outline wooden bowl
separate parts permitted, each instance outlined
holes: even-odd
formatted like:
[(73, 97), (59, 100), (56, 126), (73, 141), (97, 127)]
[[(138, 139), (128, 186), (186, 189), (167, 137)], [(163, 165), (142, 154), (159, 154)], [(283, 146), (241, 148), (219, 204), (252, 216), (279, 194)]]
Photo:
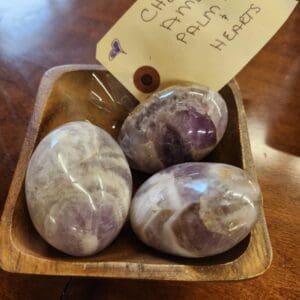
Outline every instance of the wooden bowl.
[[(11, 272), (50, 275), (84, 276), (99, 277), (189, 281), (218, 281), (247, 279), (260, 275), (266, 271), (270, 265), (272, 258), (272, 252), (262, 205), (259, 212), (259, 219), (251, 234), (231, 250), (216, 256), (199, 259), (193, 259), (181, 258), (160, 253), (144, 245), (135, 237), (128, 223), (119, 236), (107, 249), (94, 256), (83, 258), (70, 257), (56, 250), (49, 245), (38, 235), (31, 222), (26, 206), (24, 190), (24, 177), (29, 160), (36, 145), (46, 134), (58, 126), (69, 121), (87, 119), (104, 128), (114, 136), (128, 112), (118, 105), (110, 104), (110, 98), (104, 90), (98, 86), (102, 98), (106, 106), (104, 110), (91, 101), (92, 74), (111, 87), (111, 91), (121, 95), (131, 96), (103, 67), (96, 65), (68, 65), (54, 68), (45, 73), (40, 86), (32, 118), (27, 133), (2, 216), (0, 231), (1, 245), (0, 257), (2, 269)], [(222, 141), (206, 160), (231, 164), (245, 169), (253, 179), (257, 181), (252, 158), (247, 130), (245, 114), (237, 83), (234, 81), (223, 88), (221, 92), (228, 105), (229, 113), (229, 125)], [(147, 177), (139, 173), (133, 173), (136, 187)]]

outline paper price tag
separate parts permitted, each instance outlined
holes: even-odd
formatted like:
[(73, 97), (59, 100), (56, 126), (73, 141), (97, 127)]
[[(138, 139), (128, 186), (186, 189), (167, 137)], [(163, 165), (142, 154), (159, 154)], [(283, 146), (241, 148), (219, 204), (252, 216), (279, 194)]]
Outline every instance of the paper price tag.
[(138, 0), (111, 29), (98, 44), (96, 57), (138, 100), (143, 101), (155, 90), (180, 82), (190, 82), (202, 84), (210, 87), (215, 90), (219, 90), (235, 76), (257, 53), (270, 39), (284, 23), (298, 3), (296, 0), (242, 0)]

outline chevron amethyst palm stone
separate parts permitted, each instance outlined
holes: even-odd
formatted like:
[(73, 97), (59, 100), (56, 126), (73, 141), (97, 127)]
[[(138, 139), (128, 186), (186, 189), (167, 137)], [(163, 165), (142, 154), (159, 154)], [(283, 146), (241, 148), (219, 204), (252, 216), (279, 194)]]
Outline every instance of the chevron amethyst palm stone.
[(56, 129), (47, 135), (38, 145), (31, 159), (27, 170), (25, 183), (27, 204), (32, 221), (38, 232), (49, 244), (66, 253), (75, 256), (83, 256), (95, 254), (107, 246), (115, 239), (122, 227), (127, 217), (131, 198), (131, 188), (132, 184), (131, 173), (125, 157), (119, 146), (108, 133), (91, 123), (78, 121), (68, 123)]
[(215, 255), (229, 250), (248, 235), (257, 220), (260, 197), (260, 190), (257, 184), (251, 180), (243, 170), (229, 165), (213, 163), (198, 163), (194, 162), (172, 166), (150, 177), (139, 189), (133, 199), (130, 212), (131, 223), (134, 231), (141, 240), (148, 245), (164, 252), (186, 257), (203, 257)]
[(201, 159), (213, 150), (221, 139), (226, 129), (228, 116), (227, 107), (225, 102), (220, 94), (204, 87), (194, 86), (174, 86), (152, 95), (145, 103), (141, 104), (127, 117), (120, 131), (119, 140), (120, 145), (129, 160), (131, 167), (149, 173), (153, 173), (166, 167), (174, 164), (191, 161), (197, 161)]

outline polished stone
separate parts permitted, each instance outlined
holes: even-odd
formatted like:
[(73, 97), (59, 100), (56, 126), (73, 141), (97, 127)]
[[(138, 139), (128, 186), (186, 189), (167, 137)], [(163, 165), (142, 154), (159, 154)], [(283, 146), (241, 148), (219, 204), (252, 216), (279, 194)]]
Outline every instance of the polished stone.
[(193, 161), (198, 161), (212, 151), (222, 138), (227, 125), (228, 113), (226, 104), (220, 94), (204, 87), (194, 86), (174, 86), (154, 94), (144, 103), (138, 106), (127, 118), (123, 124), (119, 137), (119, 142), (122, 148), (129, 160), (131, 167), (149, 173), (153, 173), (168, 166), (184, 162)]
[(125, 157), (119, 146), (108, 133), (88, 122), (70, 122), (49, 133), (40, 143), (33, 154), (28, 167), (26, 177), (26, 196), (29, 212), (35, 228), (46, 241), (54, 247), (68, 254), (76, 256), (84, 256), (93, 254), (98, 252), (110, 244), (115, 238), (125, 222), (129, 209), (131, 197), (132, 182), (131, 173)]
[(251, 180), (243, 170), (229, 165), (212, 163), (186, 163), (173, 166), (158, 173), (149, 178), (139, 189), (133, 199), (130, 214), (132, 227), (139, 238), (148, 245), (164, 252), (186, 257), (201, 257), (210, 256), (227, 251), (247, 236), (256, 222), (258, 215), (258, 209), (260, 198), (260, 190), (257, 184)]

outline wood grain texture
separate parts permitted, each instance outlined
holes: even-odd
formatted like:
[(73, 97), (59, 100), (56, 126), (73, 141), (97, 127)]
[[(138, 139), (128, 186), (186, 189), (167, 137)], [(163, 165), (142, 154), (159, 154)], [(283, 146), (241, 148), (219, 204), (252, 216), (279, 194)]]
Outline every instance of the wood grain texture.
[[(248, 117), (248, 123), (253, 154), (260, 183), (264, 196), (264, 205), (274, 252), (274, 259), (270, 270), (263, 276), (254, 280), (231, 284), (173, 284), (169, 283), (103, 280), (77, 280), (73, 286), (77, 288), (77, 297), (88, 293), (102, 299), (270, 299), (300, 299), (299, 281), (299, 242), (300, 148), (300, 105), (299, 101), (300, 89), (300, 57), (300, 12), (298, 7), (289, 20), (273, 39), (252, 61), (240, 74), (237, 78), (241, 88)], [(3, 206), (33, 107), (35, 94), (42, 74), (52, 66), (70, 63), (95, 63), (94, 55), (96, 42), (134, 1), (130, 0), (108, 1), (85, 0), (63, 1), (32, 0), (26, 1), (11, 0), (7, 2), (0, 1), (0, 157), (0, 202)], [(35, 277), (14, 275), (1, 272), (0, 291), (0, 299), (30, 299), (40, 299), (39, 293), (55, 300), (61, 289), (58, 283), (63, 284), (67, 279), (41, 278), (40, 282)]]

